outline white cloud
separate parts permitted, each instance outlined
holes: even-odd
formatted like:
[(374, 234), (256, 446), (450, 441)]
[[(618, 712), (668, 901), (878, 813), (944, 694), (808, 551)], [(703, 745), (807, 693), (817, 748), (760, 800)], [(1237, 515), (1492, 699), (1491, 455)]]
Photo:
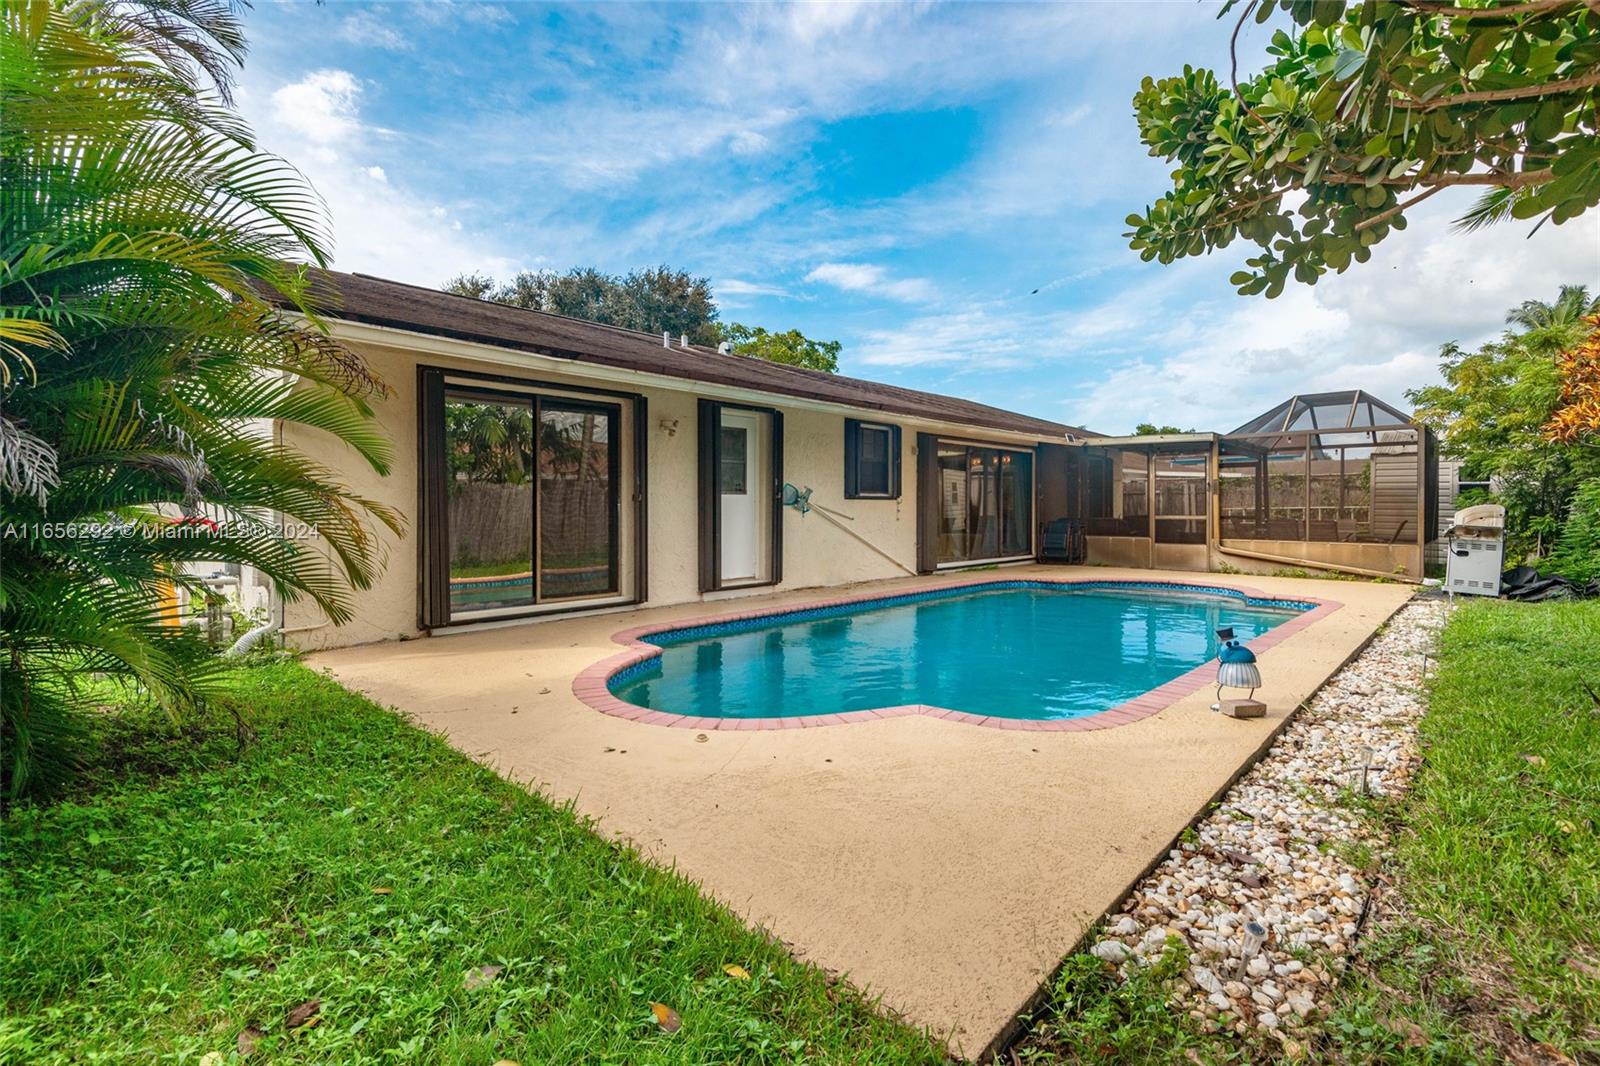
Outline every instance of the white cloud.
[(1129, 291), (1106, 302), (1138, 308), (1143, 322), (1127, 330), (1107, 334), (1103, 353), (1120, 340), (1152, 348), (1151, 323), (1168, 323), (1153, 339), (1166, 356), (1109, 366), (1075, 397), (1064, 402), (1059, 415), (1107, 431), (1121, 431), (1145, 419), (1225, 431), (1296, 392), (1363, 388), (1403, 408), (1406, 390), (1437, 381), (1438, 348), (1451, 340), (1473, 347), (1501, 333), (1505, 311), (1529, 298), (1553, 299), (1562, 283), (1600, 284), (1600, 217), (1588, 216), (1527, 238), (1528, 224), (1514, 222), (1469, 235), (1450, 227), (1459, 207), (1417, 213), (1407, 230), (1392, 235), (1375, 249), (1372, 260), (1309, 286), (1290, 286), (1278, 300), (1234, 296), (1212, 267), (1196, 261), (1164, 270), (1212, 276), (1203, 281), (1216, 296), (1198, 299), (1192, 283), (1164, 297)]
[(479, 0), (426, 0), (426, 2), (408, 5), (424, 23), (439, 26), (447, 25), (453, 22), (483, 26), (498, 26), (513, 22), (513, 15), (504, 7)]
[(381, 19), (371, 12), (362, 11), (344, 18), (339, 24), (335, 34), (339, 39), (354, 44), (379, 48), (390, 51), (400, 52), (412, 50), (413, 42), (387, 20)]
[(1037, 352), (1023, 323), (983, 308), (974, 307), (944, 313), (921, 316), (893, 329), (871, 329), (846, 349), (850, 360), (872, 367), (945, 367), (958, 372), (980, 372), (1025, 367), (1036, 361)]
[(770, 145), (770, 140), (766, 135), (754, 130), (739, 130), (732, 135), (729, 142), (729, 148), (736, 155), (746, 156), (759, 154), (767, 149)]
[(259, 85), (246, 84), (240, 104), (257, 129), (259, 143), (296, 163), (329, 205), (337, 269), (362, 272), (434, 286), (459, 273), (481, 269), (503, 276), (513, 273), (519, 261), (499, 250), (498, 241), (483, 231), (464, 227), (457, 214), (463, 205), (443, 203), (418, 194), (394, 179), (393, 167), (374, 161), (395, 148), (394, 134), (365, 124), (361, 114), (363, 86), (348, 70), (316, 70), (264, 92)]
[(882, 266), (859, 263), (824, 263), (811, 270), (805, 277), (804, 281), (825, 284), (845, 291), (866, 293), (904, 302), (921, 302), (933, 299), (937, 293), (931, 282), (922, 278), (892, 279)]
[(786, 12), (789, 30), (796, 39), (805, 44), (811, 44), (825, 36), (835, 37), (845, 30), (882, 12), (883, 5), (876, 5), (850, 0), (816, 0), (816, 2), (801, 2), (787, 5)]
[(714, 281), (715, 293), (719, 302), (737, 305), (746, 302), (745, 298), (754, 297), (766, 297), (790, 299), (795, 297), (790, 291), (779, 285), (753, 282), (737, 278), (727, 278)]
[(360, 90), (354, 75), (344, 70), (329, 69), (311, 72), (300, 80), (283, 86), (271, 94), (272, 118), (280, 125), (319, 146), (328, 146), (350, 139), (358, 129), (357, 100)]

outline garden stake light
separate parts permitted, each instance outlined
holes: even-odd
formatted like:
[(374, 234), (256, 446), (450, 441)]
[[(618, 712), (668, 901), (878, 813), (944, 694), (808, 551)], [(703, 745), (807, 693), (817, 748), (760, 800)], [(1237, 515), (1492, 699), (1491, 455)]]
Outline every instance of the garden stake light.
[[(1262, 717), (1265, 713), (1265, 705), (1254, 699), (1254, 691), (1261, 686), (1261, 677), (1254, 653), (1237, 640), (1232, 626), (1221, 626), (1215, 632), (1222, 645), (1218, 655), (1217, 702), (1210, 708), (1237, 718)], [(1248, 698), (1222, 700), (1223, 687), (1248, 688)]]
[(1241, 952), (1240, 965), (1241, 971), (1247, 966), (1248, 962), (1258, 954), (1264, 945), (1267, 935), (1267, 929), (1257, 921), (1246, 922), (1242, 929)]

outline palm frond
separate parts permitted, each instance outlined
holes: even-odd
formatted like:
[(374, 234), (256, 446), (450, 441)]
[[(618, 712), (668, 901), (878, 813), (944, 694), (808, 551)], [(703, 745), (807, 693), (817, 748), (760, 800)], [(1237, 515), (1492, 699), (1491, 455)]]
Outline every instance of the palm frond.
[[(385, 388), (363, 360), (327, 335), (300, 262), (325, 263), (329, 244), (326, 205), (292, 165), (255, 147), (249, 128), (224, 106), (234, 65), (245, 49), (236, 4), (221, 0), (13, 0), (0, 11), (0, 382), (6, 406), (0, 424), (0, 501), (9, 524), (0, 581), (0, 738), (23, 762), (3, 768), (13, 792), (44, 759), (50, 714), (70, 714), (82, 697), (77, 679), (92, 671), (135, 683), (177, 714), (203, 705), (218, 666), (216, 655), (186, 626), (174, 626), (168, 594), (175, 585), (201, 591), (189, 573), (197, 562), (234, 562), (259, 569), (289, 599), (308, 597), (337, 623), (351, 618), (351, 590), (371, 586), (405, 522), (395, 510), (351, 490), (337, 473), (258, 430), (270, 420), (302, 425), (345, 442), (377, 473), (389, 470), (391, 443), (374, 426), (366, 397)], [(280, 517), (316, 529), (313, 541), (287, 537)]]

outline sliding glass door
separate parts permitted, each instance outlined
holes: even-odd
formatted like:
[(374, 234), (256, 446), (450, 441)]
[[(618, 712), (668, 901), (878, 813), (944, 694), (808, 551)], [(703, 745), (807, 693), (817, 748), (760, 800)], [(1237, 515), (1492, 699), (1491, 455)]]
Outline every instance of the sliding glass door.
[(449, 546), (448, 553), (449, 602), (451, 617), (467, 612), (530, 606), (534, 603), (533, 495), (533, 398), (451, 392), (445, 398), (445, 445), (449, 474), (447, 484)]
[(423, 618), (425, 626), (502, 617), (561, 603), (616, 599), (621, 593), (619, 531), (623, 404), (510, 387), (481, 386), (440, 376), (424, 380), (422, 507)]
[(541, 600), (610, 594), (617, 592), (618, 450), (614, 443), (616, 407), (542, 398), (538, 401), (539, 417), (538, 499), (535, 511), (539, 532), (539, 591)]
[(1032, 556), (1032, 539), (1033, 481), (1031, 452), (942, 441), (937, 444), (936, 483), (932, 488), (938, 493), (936, 563), (942, 565)]

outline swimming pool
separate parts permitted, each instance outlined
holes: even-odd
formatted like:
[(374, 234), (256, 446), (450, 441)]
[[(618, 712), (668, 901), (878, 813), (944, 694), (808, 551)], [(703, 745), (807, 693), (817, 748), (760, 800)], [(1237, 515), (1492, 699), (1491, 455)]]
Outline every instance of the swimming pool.
[(959, 587), (643, 634), (639, 639), (662, 650), (609, 677), (608, 693), (627, 704), (667, 714), (712, 719), (775, 719), (923, 705), (995, 719), (1058, 720), (1096, 715), (1135, 699), (1214, 659), (1218, 646), (1213, 630), (1227, 624), (1246, 642), (1315, 607), (1310, 603), (1252, 598), (1233, 590), (1159, 584), (1016, 581)]

